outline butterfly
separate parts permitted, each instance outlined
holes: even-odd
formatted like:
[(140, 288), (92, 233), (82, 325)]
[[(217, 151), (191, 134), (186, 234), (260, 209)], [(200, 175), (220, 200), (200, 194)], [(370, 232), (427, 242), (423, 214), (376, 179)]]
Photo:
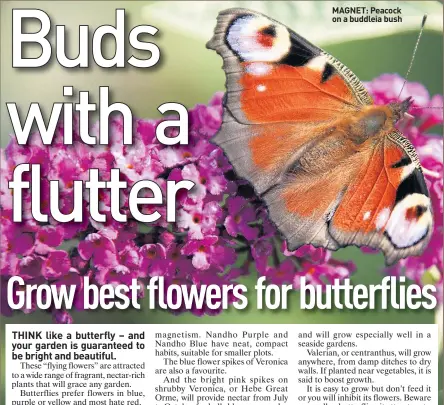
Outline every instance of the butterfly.
[(292, 251), (305, 244), (336, 250), (350, 245), (371, 247), (383, 251), (388, 266), (409, 255), (421, 255), (430, 240), (433, 228), (433, 218), (430, 198), (418, 157), (412, 144), (394, 126), (407, 112), (412, 102), (410, 98), (385, 105), (375, 105), (364, 86), (351, 70), (334, 57), (311, 43), (282, 24), (254, 11), (236, 8), (219, 12), (213, 38), (207, 44), (207, 48), (214, 50), (223, 58), (223, 67), (226, 77), (226, 90), (222, 125), (214, 140), (224, 151), (239, 176), (249, 181), (268, 207), (270, 217), (287, 241), (288, 249)]

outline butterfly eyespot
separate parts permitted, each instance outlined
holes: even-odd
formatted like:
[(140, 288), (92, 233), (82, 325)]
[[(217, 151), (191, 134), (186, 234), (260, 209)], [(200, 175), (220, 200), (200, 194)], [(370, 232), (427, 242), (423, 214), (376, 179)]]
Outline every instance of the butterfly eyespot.
[(416, 205), (418, 206), (408, 208), (405, 213), (405, 219), (408, 220), (416, 220), (420, 218), (428, 209), (426, 206), (420, 205)]
[(413, 246), (419, 243), (422, 239), (426, 237), (433, 222), (430, 206), (430, 199), (423, 194), (414, 193), (408, 195), (402, 200), (398, 202), (395, 206), (388, 222), (385, 230), (392, 243), (399, 248), (405, 248)]
[(290, 50), (291, 44), (290, 36), (288, 31), (284, 26), (278, 25), (270, 25), (270, 21), (266, 18), (253, 15), (237, 17), (231, 24), (227, 31), (226, 37), (226, 41), (228, 45), (243, 61), (250, 62), (260, 61), (265, 62), (275, 62), (280, 60), (286, 56)]
[(276, 28), (272, 25), (267, 27), (266, 27), (259, 30), (257, 34), (257, 42), (263, 46), (266, 47), (272, 47), (277, 34), (276, 32)]

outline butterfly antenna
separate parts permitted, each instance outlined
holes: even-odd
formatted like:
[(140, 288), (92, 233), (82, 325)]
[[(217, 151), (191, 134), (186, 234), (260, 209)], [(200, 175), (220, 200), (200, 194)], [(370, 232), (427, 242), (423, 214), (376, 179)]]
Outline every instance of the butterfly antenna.
[(411, 70), (415, 57), (418, 47), (424, 28), (427, 19), (427, 15), (426, 13), (423, 17), (420, 30), (413, 52), (409, 67), (405, 76), (405, 79), (399, 94), (398, 99), (400, 99), (401, 94), (404, 88)]

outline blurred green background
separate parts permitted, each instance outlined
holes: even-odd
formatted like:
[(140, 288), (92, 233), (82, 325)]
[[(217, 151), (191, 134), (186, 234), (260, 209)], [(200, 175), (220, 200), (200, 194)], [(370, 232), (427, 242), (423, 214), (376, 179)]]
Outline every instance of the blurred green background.
[[(159, 116), (157, 106), (169, 101), (179, 102), (190, 108), (197, 103), (206, 103), (216, 91), (224, 90), (224, 76), (219, 55), (205, 48), (206, 39), (191, 35), (163, 20), (149, 19), (144, 8), (149, 2), (137, 1), (38, 1), (38, 7), (48, 13), (54, 23), (66, 25), (69, 29), (72, 58), (78, 53), (78, 25), (86, 24), (93, 28), (105, 24), (115, 24), (115, 8), (125, 8), (127, 16), (127, 29), (140, 24), (152, 24), (160, 30), (153, 40), (161, 49), (161, 63), (156, 67), (149, 69), (103, 69), (93, 65), (88, 69), (65, 69), (54, 63), (44, 68), (27, 70), (12, 69), (11, 22), (12, 8), (37, 7), (37, 2), (1, 1), (1, 147), (5, 146), (12, 129), (5, 103), (14, 101), (26, 112), (30, 102), (39, 102), (47, 112), (55, 101), (63, 101), (62, 86), (71, 84), (75, 91), (89, 90), (94, 103), (98, 101), (98, 86), (110, 86), (112, 100), (127, 103), (136, 117), (151, 118)], [(177, 316), (161, 311), (150, 311), (146, 309), (125, 311), (99, 311), (73, 314), (76, 323), (271, 323), (379, 323), (383, 324), (402, 323), (421, 324), (434, 322), (434, 311), (336, 311), (303, 311), (299, 309), (298, 294), (293, 292), (289, 310), (284, 311), (256, 310), (253, 293), (249, 298), (249, 309), (242, 311), (230, 310), (218, 316), (198, 318), (190, 315)], [(353, 35), (337, 44), (328, 43), (328, 30), (332, 23), (328, 20), (322, 21), (315, 20), (311, 24), (317, 29), (325, 31), (326, 44), (324, 48), (350, 67), (361, 80), (368, 81), (383, 73), (397, 73), (404, 75), (407, 69), (417, 35), (417, 30), (400, 31), (394, 34), (356, 40)], [(443, 41), (442, 32), (425, 30), (409, 80), (423, 83), (432, 94), (443, 93)], [(365, 255), (355, 248), (348, 248), (334, 254), (338, 258), (355, 261), (358, 270), (352, 279), (353, 283), (378, 284), (382, 278), (383, 259), (381, 255)], [(51, 323), (51, 317), (43, 313), (28, 315), (19, 314), (11, 318), (1, 318), (0, 339), (2, 343), (2, 370), (4, 366), (3, 348), (5, 323)], [(254, 292), (255, 275), (242, 281)], [(0, 402), (3, 398), (4, 392), (2, 379)], [(114, 44), (107, 43), (109, 53)], [(418, 27), (423, 14), (418, 14)], [(215, 14), (204, 18), (216, 18)]]

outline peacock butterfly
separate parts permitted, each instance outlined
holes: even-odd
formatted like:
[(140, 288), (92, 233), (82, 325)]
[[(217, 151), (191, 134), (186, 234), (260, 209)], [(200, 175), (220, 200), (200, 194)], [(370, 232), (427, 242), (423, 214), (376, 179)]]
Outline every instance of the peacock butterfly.
[(374, 105), (371, 97), (354, 73), (333, 56), (312, 44), (285, 26), (257, 12), (237, 8), (223, 11), (219, 14), (213, 38), (206, 45), (222, 56), (227, 88), (224, 103), (223, 123), (214, 140), (225, 152), (238, 175), (248, 180), (267, 204), (270, 216), (287, 241), (289, 249), (293, 250), (305, 244), (336, 250), (347, 245), (367, 246), (382, 250), (389, 265), (402, 258), (423, 253), (431, 236), (433, 224), (431, 203), (419, 160), (411, 143), (394, 126), (409, 109), (411, 98), (386, 105)]

